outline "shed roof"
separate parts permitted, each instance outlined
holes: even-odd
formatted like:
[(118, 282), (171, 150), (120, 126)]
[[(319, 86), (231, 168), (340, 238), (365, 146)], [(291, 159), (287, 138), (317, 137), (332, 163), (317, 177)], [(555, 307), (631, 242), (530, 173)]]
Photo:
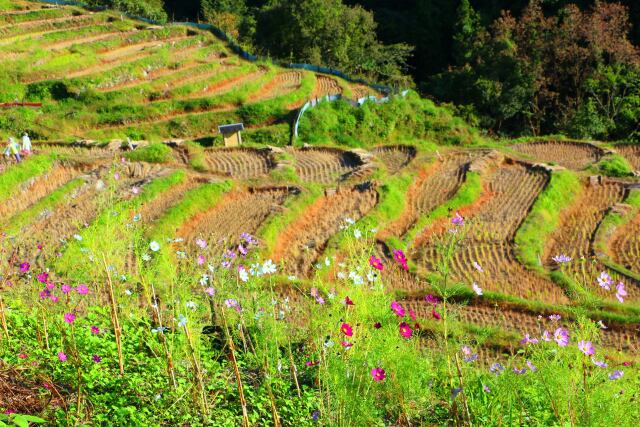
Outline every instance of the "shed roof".
[(225, 134), (233, 133), (244, 130), (244, 128), (243, 123), (238, 123), (234, 124), (230, 124), (217, 126), (220, 133)]

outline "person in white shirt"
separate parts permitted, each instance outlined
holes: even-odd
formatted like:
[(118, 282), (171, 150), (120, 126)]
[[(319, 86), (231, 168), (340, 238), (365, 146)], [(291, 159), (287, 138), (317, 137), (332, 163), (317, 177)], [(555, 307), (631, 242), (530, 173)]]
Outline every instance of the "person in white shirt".
[(30, 154), (32, 149), (32, 146), (30, 138), (27, 132), (24, 132), (24, 133), (22, 137), (22, 149), (25, 153), (26, 154)]

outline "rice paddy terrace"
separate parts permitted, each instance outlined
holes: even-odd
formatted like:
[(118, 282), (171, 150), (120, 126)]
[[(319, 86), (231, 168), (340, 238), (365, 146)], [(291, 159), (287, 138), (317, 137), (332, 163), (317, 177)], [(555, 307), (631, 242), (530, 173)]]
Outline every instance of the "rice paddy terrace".
[[(212, 134), (217, 124), (246, 120), (248, 112), (262, 111), (259, 121), (252, 115), (248, 131), (272, 126), (310, 98), (330, 94), (353, 98), (375, 92), (333, 77), (242, 61), (210, 33), (178, 25), (154, 27), (110, 13), (13, 1), (10, 9), (0, 10), (1, 101), (42, 101), (43, 108), (29, 116), (29, 128), (37, 130), (34, 153), (19, 165), (2, 157), (0, 165), (0, 227), (15, 247), (14, 258), (30, 257), (72, 280), (91, 273), (74, 260), (100, 249), (108, 225), (121, 224), (121, 232), (108, 236), (122, 263), (114, 269), (136, 277), (137, 253), (126, 228), (137, 222), (143, 224), (145, 236), (172, 247), (171, 254), (193, 253), (197, 240), (207, 240), (219, 254), (238, 245), (241, 232), (255, 234), (265, 258), (273, 259), (281, 270), (280, 284), (291, 297), (304, 302), (314, 277), (350, 282), (336, 274), (355, 227), (371, 237), (387, 268), (382, 273), (388, 292), (394, 292), (428, 322), (432, 310), (423, 297), (433, 291), (428, 279), (437, 273), (441, 243), (449, 234), (451, 216), (458, 210), (467, 222), (463, 241), (453, 257), (448, 278), (465, 288), (454, 297), (460, 322), (488, 346), (510, 353), (523, 333), (539, 333), (550, 314), (559, 313), (570, 322), (575, 305), (584, 305), (593, 321), (606, 323), (603, 340), (613, 354), (637, 355), (640, 318), (640, 179), (599, 177), (594, 165), (613, 152), (625, 157), (635, 169), (640, 169), (640, 152), (633, 146), (608, 147), (582, 142), (542, 141), (484, 148), (441, 148), (437, 151), (412, 144), (387, 144), (356, 150), (321, 146), (271, 147), (254, 144), (239, 148), (205, 147), (173, 140), (170, 157), (151, 163), (136, 161), (133, 153), (146, 148), (142, 142), (133, 152), (116, 144), (86, 142), (129, 136), (195, 139)], [(604, 272), (626, 286), (624, 305), (597, 284), (596, 277)], [(542, 210), (543, 226), (535, 236), (542, 242), (534, 245), (522, 236)], [(393, 263), (392, 249), (404, 249), (411, 268), (406, 272)], [(561, 179), (567, 181), (556, 213), (544, 200), (552, 197)], [(552, 258), (563, 253), (573, 259), (572, 264), (560, 265)], [(40, 255), (38, 243), (57, 255), (52, 260)], [(481, 297), (470, 291), (473, 282), (485, 290)], [(52, 143), (83, 138), (83, 143)], [(288, 277), (295, 276), (295, 288)]]

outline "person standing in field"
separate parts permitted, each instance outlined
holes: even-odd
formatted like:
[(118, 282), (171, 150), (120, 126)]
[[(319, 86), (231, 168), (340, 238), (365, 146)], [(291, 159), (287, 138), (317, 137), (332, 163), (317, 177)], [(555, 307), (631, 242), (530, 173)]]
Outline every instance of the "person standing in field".
[(22, 137), (22, 150), (25, 155), (29, 155), (31, 153), (32, 147), (31, 141), (29, 136), (27, 132), (25, 131)]
[(5, 153), (8, 152), (13, 155), (18, 163), (20, 163), (22, 159), (21, 160), (20, 151), (20, 146), (17, 142), (13, 137), (9, 137), (7, 148), (7, 149)]

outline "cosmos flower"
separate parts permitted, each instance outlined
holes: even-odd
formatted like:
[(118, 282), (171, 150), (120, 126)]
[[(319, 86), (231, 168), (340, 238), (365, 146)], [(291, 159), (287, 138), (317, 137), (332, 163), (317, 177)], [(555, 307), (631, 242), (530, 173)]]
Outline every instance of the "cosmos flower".
[(553, 321), (559, 321), (561, 318), (562, 317), (558, 314), (552, 314), (551, 316), (550, 314), (548, 318)]
[(597, 279), (597, 282), (599, 286), (608, 291), (613, 283), (612, 278), (607, 273), (603, 271)]
[(58, 360), (61, 362), (63, 362), (67, 361), (68, 357), (67, 356), (64, 352), (61, 351), (57, 353)]
[(374, 380), (377, 382), (383, 381), (386, 377), (386, 373), (384, 369), (380, 368), (375, 368), (371, 370), (371, 374)]
[(441, 316), (434, 308), (432, 311), (432, 316), (437, 320), (441, 320)]
[(621, 303), (625, 302), (623, 297), (627, 296), (627, 292), (626, 292), (624, 283), (620, 282), (616, 285), (616, 297)]
[(603, 360), (604, 361), (599, 361), (592, 357), (591, 359), (594, 365), (595, 365), (601, 368), (607, 368), (608, 366), (608, 364)]
[(569, 342), (569, 334), (567, 330), (561, 327), (556, 329), (554, 333), (554, 338), (558, 345), (562, 347), (567, 346)]
[(63, 284), (62, 283), (61, 288), (62, 293), (67, 294), (72, 290), (71, 286), (67, 284)]
[(215, 296), (215, 289), (212, 287), (207, 287), (209, 288), (205, 289), (205, 293), (209, 295), (211, 297)]
[(474, 261), (473, 260), (473, 264), (472, 262), (474, 268), (481, 273), (484, 273), (484, 271), (480, 264), (478, 262)]
[(564, 254), (560, 254), (553, 257), (552, 256), (552, 260), (559, 264), (562, 264), (571, 262), (572, 258)]
[(489, 387), (487, 385), (483, 384), (483, 391), (488, 394), (492, 392), (491, 391)]
[(192, 310), (195, 310), (197, 308), (197, 304), (193, 301), (187, 301), (185, 305), (186, 307)]
[(343, 323), (340, 329), (342, 333), (346, 336), (350, 337), (353, 336), (353, 330), (351, 326), (347, 323)]
[(26, 273), (28, 272), (30, 268), (30, 264), (29, 263), (25, 261), (19, 265), (20, 270), (22, 273)]
[(89, 288), (84, 284), (79, 284), (76, 288), (76, 292), (77, 292), (81, 295), (87, 295), (89, 292)]
[(207, 244), (206, 240), (197, 238), (195, 241), (196, 245), (202, 249), (208, 248), (207, 247), (208, 244)]
[(516, 367), (513, 367), (512, 370), (515, 373), (519, 375), (521, 375), (525, 374), (527, 370), (526, 368), (522, 368), (520, 369)]
[(404, 317), (405, 315), (405, 311), (403, 307), (397, 301), (393, 301), (391, 304), (391, 308), (394, 313), (399, 317)]
[(478, 357), (478, 353), (472, 353), (472, 349), (469, 347), (465, 345), (466, 346), (463, 346), (461, 350), (464, 356), (464, 361), (467, 363), (475, 361)]
[(349, 305), (354, 305), (354, 302), (348, 297), (350, 296), (346, 296), (344, 302), (344, 304), (348, 306)]
[(459, 226), (463, 226), (465, 222), (463, 217), (458, 213), (460, 212), (456, 212), (454, 216), (451, 220), (451, 223), (454, 225)]
[(607, 327), (603, 322), (602, 320), (599, 320), (597, 323), (600, 328), (603, 329), (607, 329)]
[(49, 277), (48, 273), (44, 272), (41, 273), (37, 275), (37, 280), (42, 283), (46, 283)]
[(262, 268), (264, 274), (272, 274), (276, 272), (276, 266), (271, 259), (269, 259), (263, 263)]
[(199, 255), (197, 258), (197, 264), (200, 265), (204, 265), (206, 260), (204, 256), (203, 255)]
[(410, 308), (409, 309), (409, 315), (413, 322), (414, 321), (415, 323), (416, 319), (416, 315), (414, 311)]
[(313, 298), (317, 298), (319, 295), (318, 289), (316, 287), (312, 287), (310, 290), (310, 294)]
[(439, 299), (433, 295), (432, 294), (428, 294), (425, 298), (425, 302), (426, 301), (431, 304), (436, 305), (439, 303)]
[(64, 321), (69, 324), (70, 324), (74, 323), (76, 316), (72, 313), (68, 313), (64, 314)]
[(343, 341), (342, 340), (341, 345), (345, 350), (349, 350), (353, 345), (353, 344), (347, 341)]
[(91, 326), (91, 333), (95, 335), (100, 334), (100, 329), (96, 326)]
[(552, 340), (552, 336), (550, 332), (547, 330), (545, 330), (542, 335), (542, 339), (547, 342), (550, 342)]
[(409, 338), (412, 336), (413, 332), (411, 328), (406, 322), (402, 322), (399, 326), (400, 334), (402, 336), (405, 338)]
[(249, 275), (247, 271), (244, 267), (239, 267), (238, 272), (239, 277), (241, 281), (246, 283), (249, 279)]
[(382, 326), (380, 322), (375, 322), (373, 326), (374, 326), (375, 329), (380, 329)]
[(521, 345), (530, 344), (538, 344), (539, 340), (535, 338), (531, 338), (529, 334), (528, 333), (524, 335), (524, 336), (520, 342)]
[(529, 360), (527, 360), (526, 363), (530, 370), (530, 371), (534, 373), (538, 371), (538, 368)]
[(384, 267), (381, 260), (372, 255), (369, 260), (369, 264), (374, 268), (380, 271), (382, 271)]
[(150, 250), (151, 250), (154, 252), (158, 252), (160, 249), (160, 245), (158, 242), (154, 241), (152, 241), (149, 245)]
[(315, 361), (306, 361), (305, 364), (307, 367), (311, 367), (316, 365), (319, 363)]
[(100, 363), (102, 360), (103, 359), (99, 356), (95, 354), (92, 357), (93, 362), (96, 363)]
[(504, 370), (505, 369), (504, 366), (499, 363), (495, 363), (490, 366), (490, 372), (496, 375), (500, 375)]
[(354, 236), (356, 239), (360, 239), (362, 236), (362, 234), (360, 230), (358, 229), (354, 229), (354, 233), (353, 231)]
[(595, 349), (591, 341), (589, 341), (582, 340), (578, 342), (578, 347), (581, 352), (588, 356), (591, 356), (595, 354)]
[(615, 370), (609, 375), (609, 379), (612, 380), (617, 380), (623, 377), (624, 373), (624, 372), (619, 370)]
[(478, 296), (482, 296), (483, 295), (483, 291), (482, 288), (479, 287), (476, 282), (473, 282), (472, 286), (473, 290)]

